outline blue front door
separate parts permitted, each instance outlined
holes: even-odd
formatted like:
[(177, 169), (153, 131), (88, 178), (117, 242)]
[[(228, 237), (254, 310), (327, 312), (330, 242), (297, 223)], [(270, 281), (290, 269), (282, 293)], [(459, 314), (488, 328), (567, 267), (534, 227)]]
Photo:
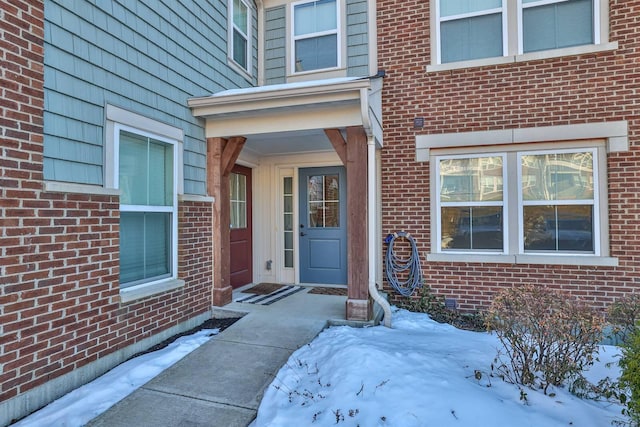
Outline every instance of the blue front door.
[(346, 171), (344, 167), (327, 167), (323, 168), (308, 168), (299, 170), (299, 205), (300, 283), (347, 284), (346, 197)]

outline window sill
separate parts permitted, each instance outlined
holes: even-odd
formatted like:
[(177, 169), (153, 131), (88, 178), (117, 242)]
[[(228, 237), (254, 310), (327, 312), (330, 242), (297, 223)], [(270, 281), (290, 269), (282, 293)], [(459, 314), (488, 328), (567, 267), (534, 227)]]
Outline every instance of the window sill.
[(102, 187), (97, 185), (82, 184), (54, 181), (44, 181), (43, 191), (49, 193), (70, 193), (81, 194), (96, 195), (119, 196), (121, 190)]
[(181, 288), (185, 286), (185, 281), (178, 279), (168, 279), (159, 281), (137, 285), (126, 288), (120, 290), (120, 301), (124, 304), (173, 290)]
[(569, 56), (611, 51), (618, 48), (618, 42), (611, 42), (599, 44), (579, 46), (557, 49), (500, 57), (455, 62), (443, 64), (433, 64), (426, 67), (426, 72), (436, 72), (460, 69), (522, 62), (547, 59)]
[(454, 262), (477, 263), (516, 264), (529, 264), (564, 265), (587, 266), (606, 266), (613, 267), (618, 266), (618, 258), (612, 257), (595, 256), (573, 255), (550, 255), (544, 254), (536, 255), (532, 254), (520, 255), (502, 255), (459, 253), (429, 253), (426, 258), (428, 262)]

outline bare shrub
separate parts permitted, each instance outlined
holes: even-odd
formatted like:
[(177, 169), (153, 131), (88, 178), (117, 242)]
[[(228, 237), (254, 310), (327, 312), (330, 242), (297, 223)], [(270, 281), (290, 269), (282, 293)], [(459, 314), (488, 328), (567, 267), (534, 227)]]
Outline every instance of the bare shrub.
[(608, 320), (612, 327), (612, 331), (613, 337), (622, 343), (626, 343), (631, 335), (638, 329), (638, 323), (640, 320), (640, 295), (636, 294), (630, 294), (613, 303), (608, 307), (607, 314)]
[[(506, 380), (525, 386), (542, 388), (546, 395), (549, 385), (560, 386), (570, 379), (575, 380), (582, 377), (582, 371), (592, 365), (602, 336), (603, 318), (593, 310), (579, 301), (557, 291), (530, 286), (524, 286), (500, 291), (493, 301), (486, 318), (487, 328), (496, 333), (504, 348), (504, 353), (500, 352), (495, 360), (500, 364), (496, 368)], [(503, 361), (505, 355), (507, 360)]]

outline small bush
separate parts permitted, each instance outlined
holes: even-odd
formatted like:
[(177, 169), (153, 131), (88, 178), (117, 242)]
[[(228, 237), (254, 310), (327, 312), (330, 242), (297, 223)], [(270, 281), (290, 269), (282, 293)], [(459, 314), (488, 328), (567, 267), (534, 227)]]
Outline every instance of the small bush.
[(622, 347), (622, 356), (619, 362), (622, 372), (619, 383), (623, 390), (627, 390), (630, 394), (626, 399), (622, 399), (622, 403), (626, 405), (626, 409), (623, 412), (630, 418), (632, 426), (640, 426), (640, 329), (635, 328), (633, 332), (629, 335), (627, 340)]
[(422, 286), (417, 297), (405, 297), (396, 305), (409, 311), (428, 314), (434, 320), (440, 323), (447, 323), (461, 329), (476, 331), (485, 331), (484, 318), (479, 314), (463, 313), (454, 309), (450, 309), (445, 306), (444, 298), (438, 296), (427, 286)]
[(622, 343), (627, 342), (629, 337), (638, 329), (638, 321), (640, 321), (640, 295), (636, 294), (629, 294), (610, 305), (607, 312), (608, 316), (608, 320), (612, 327), (613, 338)]
[(525, 286), (501, 291), (495, 298), (487, 315), (486, 323), (488, 329), (495, 332), (503, 345), (508, 360), (504, 363), (500, 352), (495, 360), (500, 363), (496, 368), (506, 380), (525, 386), (541, 388), (546, 393), (549, 386), (560, 386), (570, 379), (577, 380), (582, 378), (582, 371), (593, 364), (594, 356), (598, 350), (598, 343), (602, 337), (603, 318), (593, 310), (578, 301), (558, 292), (531, 286)]

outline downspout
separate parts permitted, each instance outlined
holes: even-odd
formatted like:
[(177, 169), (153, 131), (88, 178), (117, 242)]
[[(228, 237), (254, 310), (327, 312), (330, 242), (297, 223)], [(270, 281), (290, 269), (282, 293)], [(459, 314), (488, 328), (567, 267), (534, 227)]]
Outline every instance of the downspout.
[(379, 292), (375, 282), (376, 272), (376, 263), (374, 262), (376, 255), (376, 246), (370, 240), (376, 237), (376, 190), (376, 166), (375, 145), (374, 136), (369, 136), (367, 145), (368, 153), (368, 204), (367, 209), (369, 213), (368, 226), (369, 243), (368, 248), (369, 269), (368, 273), (369, 281), (368, 285), (369, 293), (374, 300), (383, 308), (384, 314), (383, 320), (386, 327), (391, 327), (391, 308), (389, 303)]
[(372, 244), (372, 239), (376, 239), (376, 195), (376, 163), (375, 140), (371, 126), (369, 114), (368, 89), (361, 89), (360, 100), (361, 98), (361, 113), (363, 126), (367, 137), (367, 184), (368, 240), (368, 290), (373, 300), (381, 306), (384, 312), (383, 322), (385, 326), (391, 328), (391, 308), (389, 303), (379, 292), (375, 282), (376, 274), (376, 245)]

